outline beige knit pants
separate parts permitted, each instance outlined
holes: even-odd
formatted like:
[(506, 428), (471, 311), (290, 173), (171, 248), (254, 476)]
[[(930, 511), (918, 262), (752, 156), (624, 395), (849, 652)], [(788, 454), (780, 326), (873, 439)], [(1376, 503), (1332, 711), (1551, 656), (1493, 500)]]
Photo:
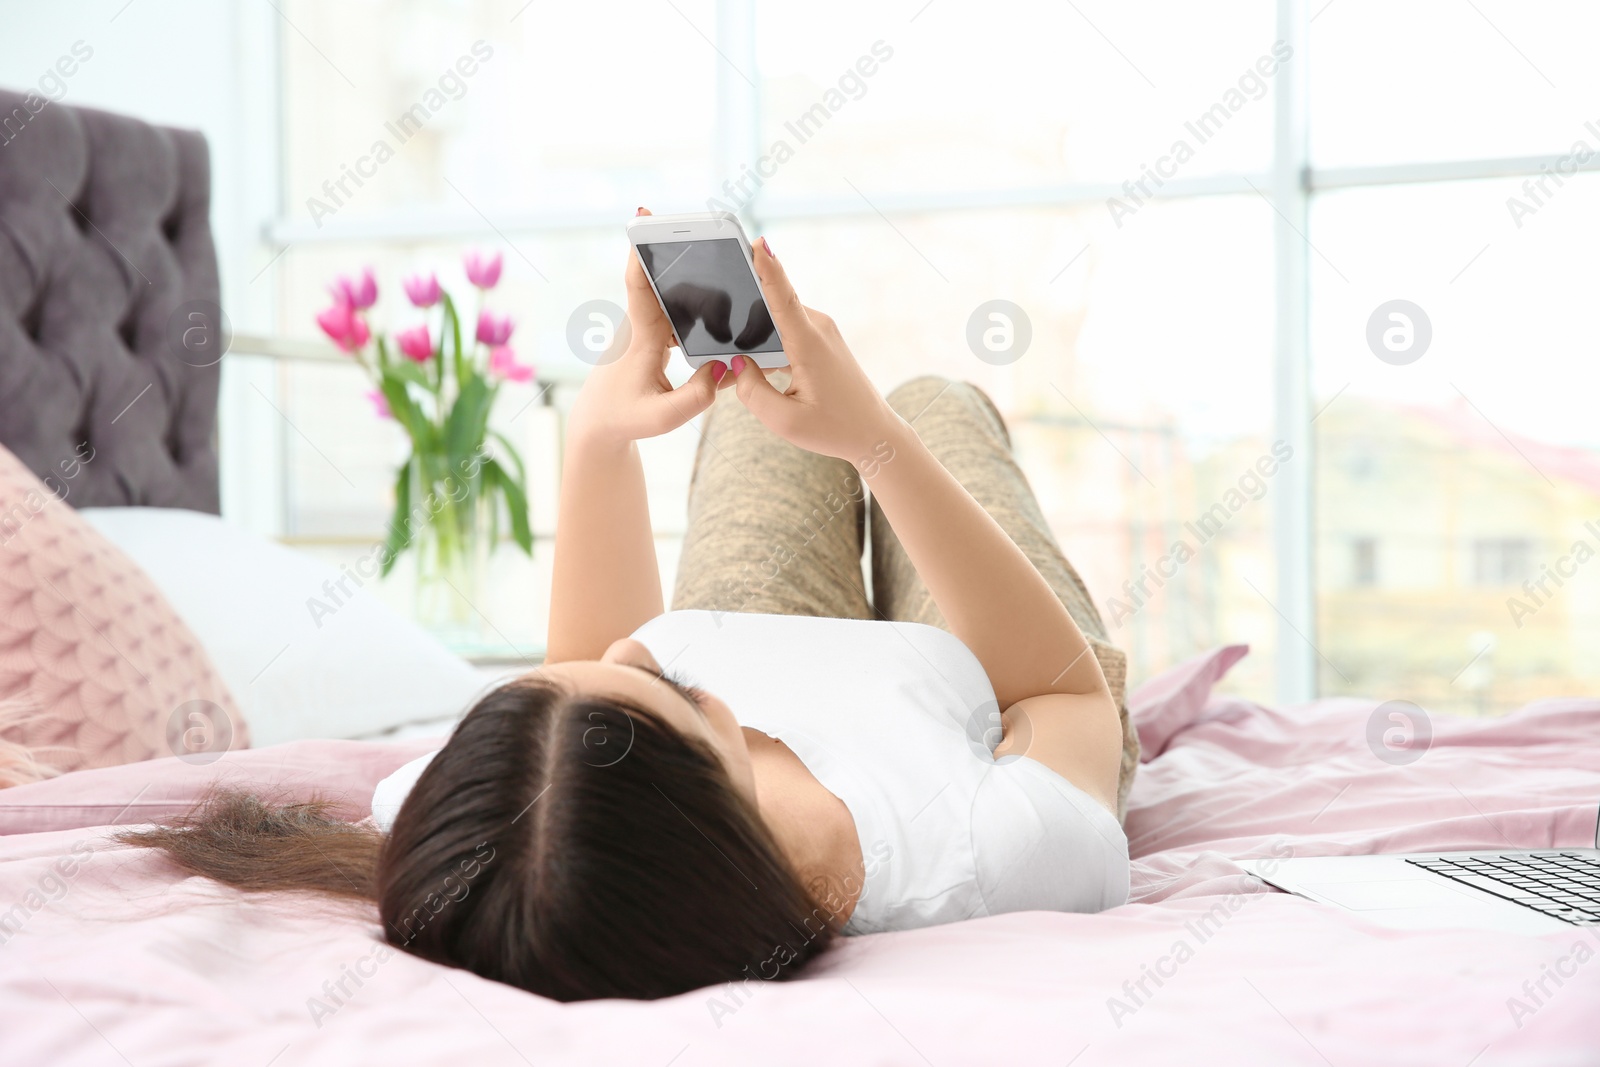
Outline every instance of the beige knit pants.
[[(729, 390), (721, 393), (703, 423), (688, 501), (689, 522), (678, 570), (672, 608), (915, 622), (950, 628), (876, 502), (867, 505), (862, 477), (850, 463), (810, 453), (782, 441), (763, 427)], [(909, 381), (889, 394), (888, 404), (912, 426), (935, 457), (992, 516), (1042, 574), (1088, 638), (1120, 709), (1123, 733), (1118, 810), (1124, 816), (1140, 748), (1126, 711), (1126, 656), (1108, 642), (1106, 628), (1082, 580), (1061, 551), (1012, 452), (1008, 431), (990, 399), (976, 386), (929, 376)], [(862, 573), (864, 536), (870, 512), (873, 598), (869, 604)]]

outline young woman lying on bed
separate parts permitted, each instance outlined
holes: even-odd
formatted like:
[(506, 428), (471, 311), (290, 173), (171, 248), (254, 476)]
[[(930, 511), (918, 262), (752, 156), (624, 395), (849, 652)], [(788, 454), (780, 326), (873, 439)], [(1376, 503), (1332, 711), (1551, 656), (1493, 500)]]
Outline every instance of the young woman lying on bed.
[[(1012, 458), (1006, 428), (977, 388), (925, 377), (880, 397), (827, 316), (804, 306), (763, 240), (755, 264), (792, 365), (783, 390), (742, 357), (705, 366), (674, 390), (663, 373), (673, 333), (634, 257), (625, 270), (631, 329), (621, 358), (593, 370), (570, 416), (546, 664), (483, 697), (440, 750), (386, 780), (374, 801), (378, 829), (342, 825), (309, 806), (273, 809), (249, 797), (222, 795), (185, 824), (129, 836), (166, 849), (186, 868), (249, 889), (303, 888), (376, 899), (388, 941), (412, 953), (560, 1000), (661, 997), (728, 980), (791, 978), (838, 935), (904, 929), (1017, 910), (1096, 911), (1125, 901), (1129, 867), (1119, 819), (1138, 754), (1122, 705), (1124, 664)], [(669, 432), (706, 410), (672, 612), (665, 615), (637, 440)], [(870, 511), (874, 601), (864, 592), (861, 558)]]

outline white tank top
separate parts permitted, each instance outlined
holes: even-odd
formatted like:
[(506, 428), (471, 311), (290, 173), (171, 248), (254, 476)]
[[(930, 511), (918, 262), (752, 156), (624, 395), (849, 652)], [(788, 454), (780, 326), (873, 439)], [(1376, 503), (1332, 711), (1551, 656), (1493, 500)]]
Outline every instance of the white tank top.
[[(993, 758), (1002, 733), (996, 696), (978, 660), (960, 640), (943, 630), (920, 624), (678, 610), (656, 617), (634, 633), (667, 672), (722, 698), (740, 723), (786, 743), (822, 785), (842, 801), (854, 819), (866, 871), (862, 892), (844, 933), (855, 934), (907, 929), (1023, 910), (1094, 912), (1125, 903), (1130, 885), (1127, 840), (1115, 816), (1060, 775), (1028, 757)], [(379, 784), (373, 806), (379, 825), (386, 828), (429, 757), (422, 758)]]

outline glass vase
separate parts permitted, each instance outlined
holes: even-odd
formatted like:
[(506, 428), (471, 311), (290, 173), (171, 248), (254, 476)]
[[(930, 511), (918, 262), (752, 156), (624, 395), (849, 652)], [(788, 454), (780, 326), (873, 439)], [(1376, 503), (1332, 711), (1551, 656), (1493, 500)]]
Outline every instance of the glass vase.
[(478, 606), (482, 603), (491, 536), (487, 499), (455, 480), (430, 485), (415, 477), (411, 496), (419, 519), (412, 543), (416, 570), (415, 615), (418, 622), (454, 651), (467, 652), (485, 643), (484, 618)]

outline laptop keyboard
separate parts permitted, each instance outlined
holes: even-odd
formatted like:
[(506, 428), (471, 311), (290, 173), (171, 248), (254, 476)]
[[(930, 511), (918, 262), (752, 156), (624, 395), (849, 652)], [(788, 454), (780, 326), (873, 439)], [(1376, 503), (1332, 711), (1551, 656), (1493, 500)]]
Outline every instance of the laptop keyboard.
[(1408, 862), (1440, 875), (1498, 896), (1575, 925), (1600, 925), (1600, 855), (1559, 852), (1530, 852), (1477, 855), (1453, 858), (1439, 857), (1407, 858)]

